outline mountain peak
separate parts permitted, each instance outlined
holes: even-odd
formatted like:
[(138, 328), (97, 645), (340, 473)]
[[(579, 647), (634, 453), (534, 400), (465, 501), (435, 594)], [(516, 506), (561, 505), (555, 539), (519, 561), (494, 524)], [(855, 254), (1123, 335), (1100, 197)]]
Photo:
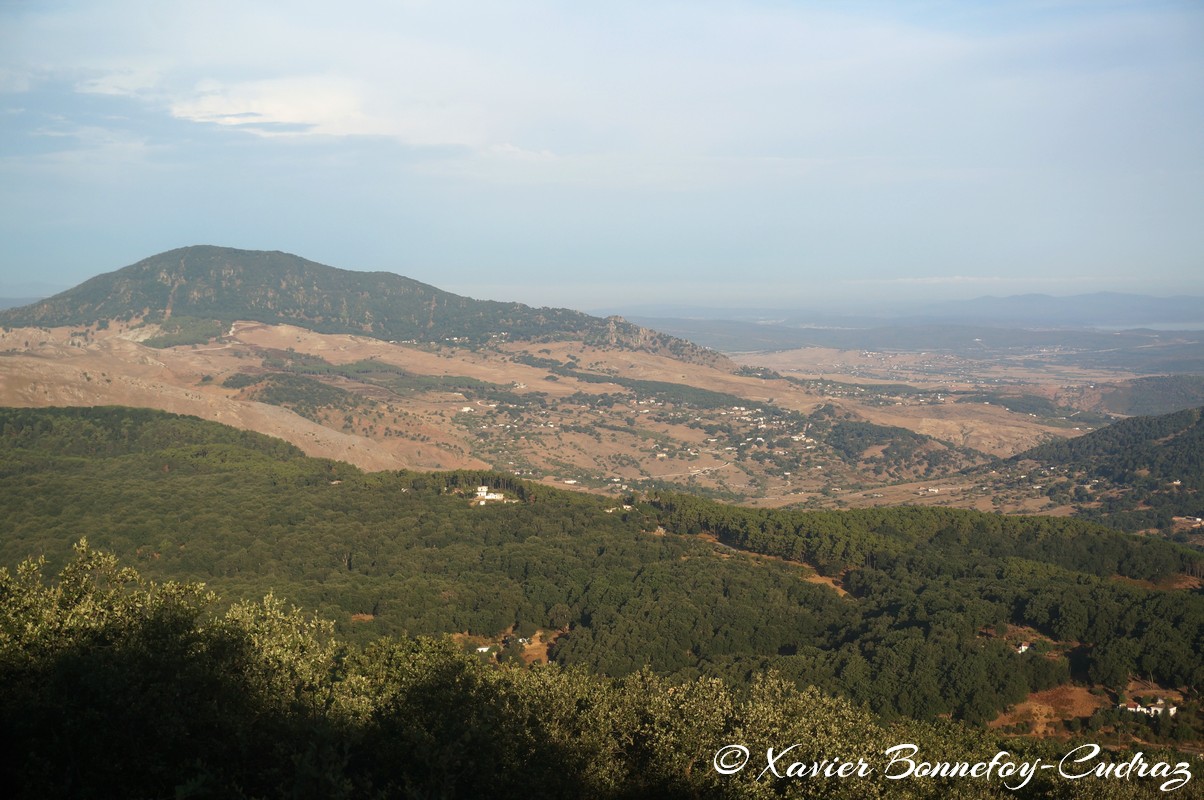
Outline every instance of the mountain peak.
[(196, 245), (167, 251), (87, 281), (74, 288), (31, 305), (0, 312), (0, 325), (50, 327), (89, 324), (108, 319), (163, 321), (175, 316), (231, 323), (237, 320), (296, 325), (323, 333), (347, 333), (383, 339), (479, 344), (498, 339), (547, 341), (577, 339), (602, 346), (663, 352), (685, 360), (707, 363), (723, 361), (723, 356), (679, 339), (645, 329), (618, 318), (602, 319), (564, 308), (535, 308), (516, 302), (483, 301), (457, 295), (394, 273), (351, 271), (332, 267), (279, 251), (255, 251), (208, 245)]

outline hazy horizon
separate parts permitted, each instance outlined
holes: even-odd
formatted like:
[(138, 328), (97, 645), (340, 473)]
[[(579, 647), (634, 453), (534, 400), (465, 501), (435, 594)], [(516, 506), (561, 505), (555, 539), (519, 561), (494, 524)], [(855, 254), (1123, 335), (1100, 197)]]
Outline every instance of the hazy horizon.
[[(1126, 316), (1150, 306), (1150, 302), (1167, 301), (1178, 315), (1168, 321), (1151, 312), (1148, 322), (1139, 326), (1160, 330), (1195, 330), (1204, 328), (1204, 310), (1204, 297), (1142, 293), (1080, 292), (1069, 294), (1030, 293), (1007, 295), (981, 295), (953, 299), (930, 297), (901, 297), (852, 300), (793, 305), (776, 297), (761, 303), (732, 303), (706, 305), (639, 299), (624, 302), (574, 306), (560, 303), (539, 303), (525, 297), (472, 294), (473, 287), (464, 287), (470, 290), (457, 292), (475, 299), (525, 303), (534, 306), (566, 307), (597, 316), (622, 315), (633, 318), (656, 319), (737, 320), (775, 323), (791, 317), (797, 325), (799, 316), (813, 315), (817, 326), (842, 325), (841, 320), (860, 320), (848, 323), (855, 327), (875, 320), (939, 318), (944, 315), (982, 312), (984, 303), (993, 307), (997, 320), (1000, 312), (997, 302), (1024, 300), (1040, 301), (1043, 308), (1051, 301), (1071, 301), (1071, 305), (1059, 307), (1063, 311), (1081, 307), (1085, 301), (1088, 309), (1121, 308), (1116, 304), (1121, 301)], [(20, 304), (7, 301), (31, 302), (75, 288), (41, 281), (14, 282), (0, 275), (0, 309)], [(1134, 327), (1126, 323), (1110, 326), (1093, 323), (1093, 327), (1124, 329)], [(458, 287), (443, 285), (436, 288), (456, 292)], [(1036, 316), (1052, 320), (1047, 309)], [(1182, 322), (1189, 317), (1199, 322)], [(973, 310), (963, 311), (962, 304)]]

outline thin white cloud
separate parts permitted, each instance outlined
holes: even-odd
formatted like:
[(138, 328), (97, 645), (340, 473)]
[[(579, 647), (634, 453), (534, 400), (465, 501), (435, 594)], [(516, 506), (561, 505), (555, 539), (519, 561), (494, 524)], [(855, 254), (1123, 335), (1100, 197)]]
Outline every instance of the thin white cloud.
[[(220, 2), (122, 3), (112, 9), (86, 3), (33, 19), (24, 49), (27, 62), (92, 73), (76, 83), (80, 91), (143, 96), (165, 105), (177, 119), (237, 126), (261, 135), (270, 129), (246, 124), (249, 119), (323, 136), (388, 135), (408, 144), (468, 146), (488, 156), (499, 148), (582, 156), (774, 158), (876, 158), (903, 169), (906, 159), (937, 154), (986, 164), (1045, 140), (1051, 131), (1032, 127), (1038, 116), (1092, 115), (1107, 98), (1064, 97), (1082, 84), (1077, 66), (1059, 53), (1117, 49), (1116, 33), (1133, 27), (1126, 13), (1078, 27), (1070, 23), (1031, 24), (1005, 34), (914, 20), (881, 9), (853, 12), (822, 5), (618, 3), (602, 14), (531, 0), (503, 7), (468, 3), (355, 3), (338, 13), (312, 2), (290, 8)], [(1137, 28), (1148, 46), (1159, 32), (1148, 22)], [(1019, 70), (1027, 75), (1022, 82), (1007, 79)]]
[(353, 84), (322, 77), (295, 77), (281, 79), (224, 84), (214, 81), (204, 81), (189, 97), (172, 102), (171, 114), (178, 119), (229, 126), (242, 126), (259, 133), (264, 125), (297, 125), (313, 132), (327, 135), (366, 134), (374, 133), (372, 121), (365, 117), (358, 91)]

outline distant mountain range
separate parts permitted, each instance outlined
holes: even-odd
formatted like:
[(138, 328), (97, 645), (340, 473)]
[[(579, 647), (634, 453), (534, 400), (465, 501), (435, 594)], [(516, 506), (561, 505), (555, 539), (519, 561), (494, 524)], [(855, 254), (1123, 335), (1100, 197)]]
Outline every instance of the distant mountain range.
[(949, 301), (884, 308), (869, 306), (845, 310), (834, 308), (735, 308), (650, 304), (620, 309), (628, 317), (704, 321), (725, 321), (789, 328), (870, 328), (904, 326), (956, 325), (1064, 329), (1070, 328), (1111, 330), (1125, 328), (1164, 327), (1204, 329), (1204, 297), (1166, 297), (1106, 292), (1069, 296), (1030, 294), (1000, 297), (986, 296), (967, 300)]
[(1024, 351), (1041, 354), (1041, 360), (1088, 369), (1115, 369), (1142, 374), (1204, 374), (1204, 297), (1166, 298), (1104, 292), (1064, 297), (1033, 294), (936, 303), (889, 312), (867, 307), (864, 311), (715, 308), (649, 305), (626, 310), (628, 320), (727, 353), (752, 353), (814, 347), (842, 350), (941, 352), (982, 361), (995, 361)]
[(278, 251), (251, 251), (211, 246), (193, 246), (165, 252), (114, 272), (99, 275), (74, 288), (32, 304), (0, 312), (0, 324), (12, 327), (85, 325), (108, 319), (139, 319), (159, 323), (181, 318), (228, 323), (238, 320), (297, 325), (323, 333), (357, 334), (385, 340), (473, 343), (510, 338), (524, 341), (579, 339), (589, 344), (664, 353), (689, 361), (712, 363), (723, 358), (694, 345), (612, 317), (604, 319), (564, 308), (535, 308), (520, 303), (474, 300), (392, 273), (341, 270)]
[(963, 301), (935, 304), (919, 312), (917, 316), (935, 321), (1065, 328), (1101, 328), (1106, 329), (1152, 327), (1167, 325), (1204, 327), (1204, 297), (1154, 297), (1144, 295), (1100, 292), (1096, 293), (1060, 297), (1038, 294), (997, 297), (989, 296)]
[(990, 363), (1023, 353), (1041, 353), (1041, 360), (1080, 368), (1118, 370), (1142, 374), (1204, 374), (1204, 330), (1136, 330), (1062, 329), (982, 324), (975, 325), (904, 320), (874, 325), (863, 322), (811, 326), (741, 321), (632, 316), (630, 321), (727, 353), (769, 352), (811, 347), (892, 352), (942, 352)]

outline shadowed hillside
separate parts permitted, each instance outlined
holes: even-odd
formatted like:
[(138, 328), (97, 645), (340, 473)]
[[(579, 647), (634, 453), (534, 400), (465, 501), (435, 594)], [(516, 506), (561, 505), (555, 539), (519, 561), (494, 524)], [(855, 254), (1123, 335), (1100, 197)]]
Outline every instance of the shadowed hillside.
[[(738, 692), (714, 680), (668, 681), (645, 670), (616, 681), (580, 670), (496, 668), (460, 651), (452, 641), (402, 637), (355, 648), (333, 637), (327, 622), (309, 617), (271, 597), (218, 610), (218, 600), (197, 585), (155, 584), (82, 542), (57, 579), (45, 579), (38, 563), (26, 562), (14, 573), (0, 567), (0, 734), (13, 744), (5, 755), (7, 796), (16, 798), (151, 797), (291, 798), (538, 797), (645, 798), (939, 798), (1066, 797), (1135, 800), (1188, 788), (1200, 760), (1143, 745), (1143, 764), (1159, 763), (1158, 771), (1119, 781), (1090, 776), (1074, 783), (1051, 770), (971, 778), (914, 776), (892, 748), (941, 762), (986, 763), (997, 752), (1016, 762), (1054, 764), (1067, 748), (1051, 743), (1011, 739), (952, 723), (884, 722), (847, 701), (767, 677)], [(1121, 763), (1132, 755), (1101, 752), (1088, 767)], [(772, 747), (790, 755), (765, 771)]]

